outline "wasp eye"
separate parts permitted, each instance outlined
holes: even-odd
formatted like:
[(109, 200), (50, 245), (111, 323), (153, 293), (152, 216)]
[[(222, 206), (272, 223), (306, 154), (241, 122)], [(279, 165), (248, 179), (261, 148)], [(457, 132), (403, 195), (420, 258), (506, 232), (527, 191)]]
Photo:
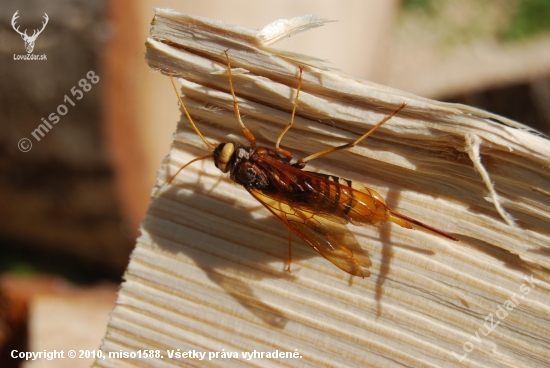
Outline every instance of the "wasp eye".
[(221, 150), (218, 157), (217, 158), (217, 167), (224, 173), (228, 172), (229, 168), (229, 164), (233, 155), (235, 151), (235, 147), (233, 143), (226, 143)]

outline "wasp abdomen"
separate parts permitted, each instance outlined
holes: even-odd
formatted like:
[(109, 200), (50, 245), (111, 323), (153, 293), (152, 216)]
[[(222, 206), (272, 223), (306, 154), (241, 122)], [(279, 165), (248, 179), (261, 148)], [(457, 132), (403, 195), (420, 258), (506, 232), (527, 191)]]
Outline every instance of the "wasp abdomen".
[(307, 203), (331, 214), (348, 219), (356, 223), (363, 223), (368, 222), (376, 224), (388, 219), (387, 208), (383, 199), (379, 194), (372, 190), (356, 184), (350, 180), (331, 175), (310, 172), (319, 178), (319, 180), (312, 179), (309, 184), (313, 190)]

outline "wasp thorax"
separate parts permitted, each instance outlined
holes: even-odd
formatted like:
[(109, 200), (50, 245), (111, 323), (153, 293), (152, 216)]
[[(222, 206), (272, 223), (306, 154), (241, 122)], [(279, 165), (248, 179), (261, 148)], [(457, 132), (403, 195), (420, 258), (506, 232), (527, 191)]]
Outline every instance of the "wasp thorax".
[(230, 162), (234, 154), (235, 150), (235, 145), (232, 143), (221, 143), (216, 149), (214, 153), (214, 158), (215, 164), (223, 173), (227, 173), (229, 170)]

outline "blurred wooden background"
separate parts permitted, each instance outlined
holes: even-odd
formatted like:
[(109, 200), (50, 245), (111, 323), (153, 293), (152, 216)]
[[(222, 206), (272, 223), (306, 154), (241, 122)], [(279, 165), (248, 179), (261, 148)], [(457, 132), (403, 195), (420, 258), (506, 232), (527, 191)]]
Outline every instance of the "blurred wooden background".
[[(338, 21), (280, 42), (277, 47), (326, 59), (331, 66), (363, 78), (432, 98), (471, 104), (530, 125), (544, 132), (550, 133), (550, 37), (544, 25), (550, 24), (549, 1), (501, 0), (491, 2), (414, 0), (397, 1), (355, 0), (343, 3), (331, 0), (271, 1), (242, 0), (237, 5), (219, 0), (167, 1), (69, 1), (62, 6), (53, 1), (23, 3), (12, 0), (5, 0), (0, 15), (0, 77), (1, 147), (0, 174), (0, 230), (2, 277), (9, 285), (22, 285), (14, 274), (24, 274), (41, 285), (41, 274), (56, 275), (80, 285), (107, 280), (114, 284), (106, 288), (113, 293), (125, 267), (146, 208), (160, 163), (167, 153), (179, 116), (178, 106), (168, 79), (150, 71), (142, 57), (154, 6), (171, 7), (179, 11), (219, 19), (252, 28), (258, 28), (276, 19), (311, 13), (319, 17)], [(102, 80), (39, 142), (34, 141), (31, 152), (20, 152), (16, 145), (22, 137), (33, 139), (29, 134), (63, 101), (63, 97), (90, 70), (95, 70)], [(23, 312), (13, 324), (9, 313), (4, 313), (0, 331), (0, 365), (19, 363), (5, 358), (8, 345), (19, 342), (20, 331), (41, 331), (29, 326), (28, 310), (33, 310), (33, 297), (18, 299), (11, 287), (2, 287), (0, 293), (3, 303)], [(49, 23), (36, 42), (35, 54), (47, 54), (48, 61), (13, 61), (13, 54), (24, 54), (23, 42), (10, 23), (16, 9), (20, 15), (17, 23), (30, 30), (40, 26), (44, 12), (49, 15)], [(34, 332), (24, 340), (32, 351), (43, 349), (45, 337)], [(89, 336), (88, 349), (97, 348), (101, 334)], [(106, 324), (106, 308), (100, 309), (96, 319)], [(99, 305), (111, 305), (109, 299), (92, 298)], [(44, 288), (48, 293), (57, 294), (56, 288)], [(65, 330), (67, 341), (75, 338)], [(35, 290), (25, 285), (14, 288)], [(61, 278), (50, 282), (64, 284)], [(31, 326), (41, 321), (30, 320)], [(97, 320), (87, 316), (89, 323)]]

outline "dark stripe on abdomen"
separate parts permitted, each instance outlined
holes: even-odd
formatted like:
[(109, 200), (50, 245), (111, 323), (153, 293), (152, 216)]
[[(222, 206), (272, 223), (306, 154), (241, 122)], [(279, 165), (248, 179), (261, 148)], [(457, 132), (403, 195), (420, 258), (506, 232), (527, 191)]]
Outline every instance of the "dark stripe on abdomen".
[[(318, 186), (320, 187), (326, 185), (327, 187), (322, 189), (327, 190), (326, 196), (326, 200), (330, 199), (332, 203), (328, 209), (330, 213), (330, 211), (334, 211), (338, 205), (342, 205), (344, 207), (343, 210), (344, 215), (348, 214), (352, 208), (353, 195), (352, 186), (352, 181), (334, 176), (315, 172), (311, 172), (307, 171), (309, 173), (323, 178), (327, 181), (323, 183), (319, 182)], [(340, 203), (340, 199), (342, 190), (341, 185), (346, 186), (349, 187), (348, 195), (349, 199), (345, 202)], [(331, 186), (335, 187), (337, 193), (336, 198), (330, 198), (330, 190)], [(332, 185), (331, 182), (336, 183), (340, 185)], [(321, 205), (326, 207), (326, 202)], [(322, 188), (316, 188), (319, 190)]]

